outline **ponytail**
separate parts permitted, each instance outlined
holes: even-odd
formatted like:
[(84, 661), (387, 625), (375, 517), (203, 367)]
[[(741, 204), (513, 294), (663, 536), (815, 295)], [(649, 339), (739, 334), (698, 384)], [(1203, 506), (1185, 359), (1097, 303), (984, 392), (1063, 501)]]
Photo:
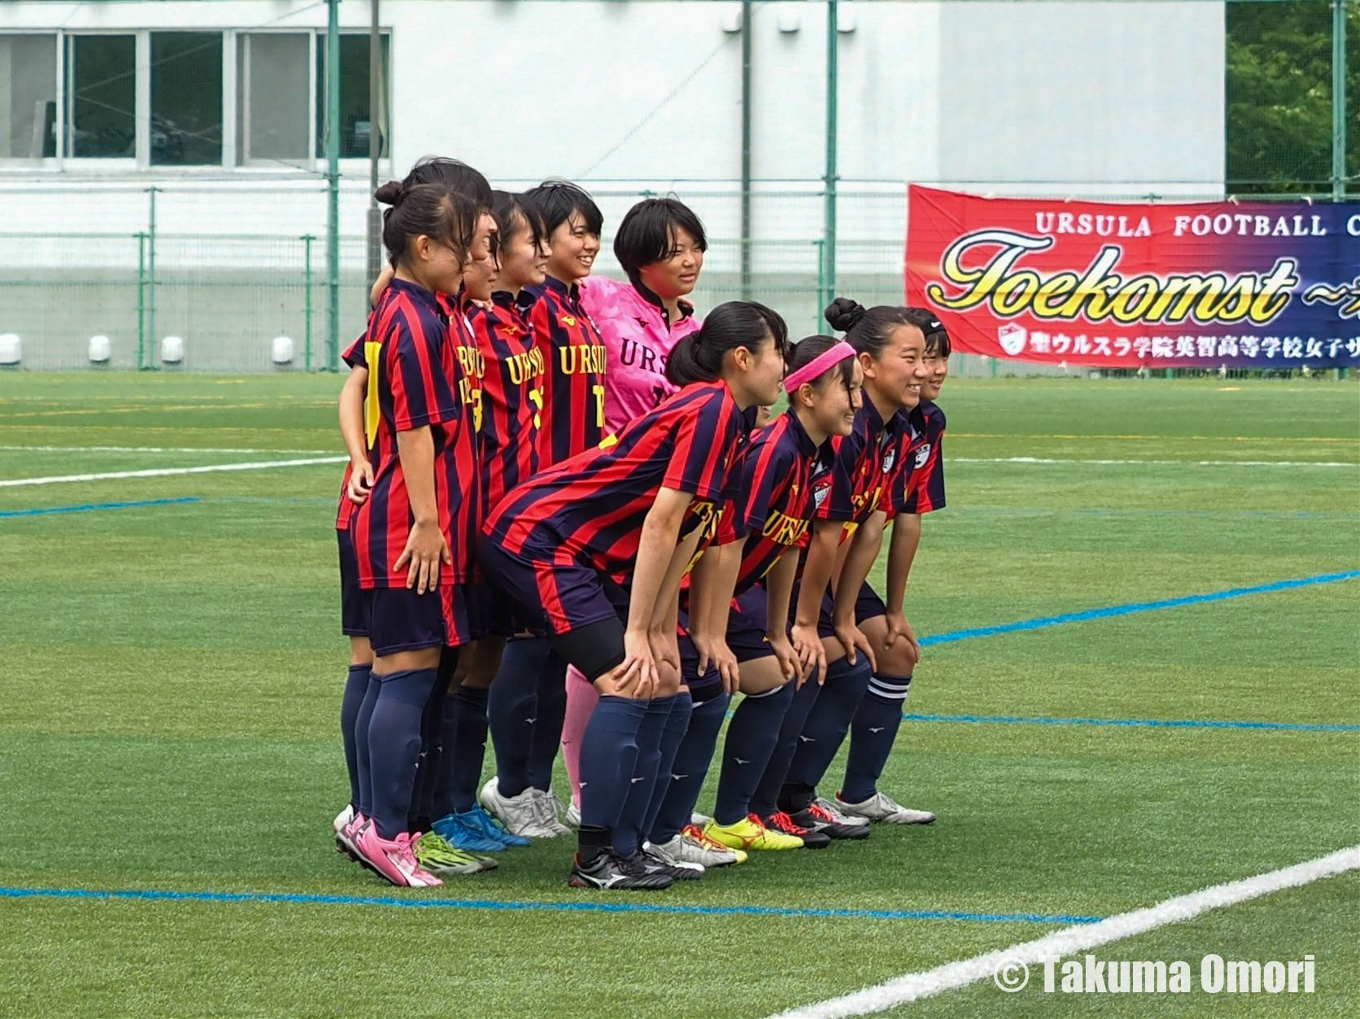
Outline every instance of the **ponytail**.
[(920, 320), (920, 312), (934, 319), (923, 309), (914, 309), (897, 306), (878, 306), (868, 309), (848, 298), (838, 297), (824, 310), (824, 317), (833, 329), (845, 333), (846, 340), (860, 353), (867, 353), (876, 359), (888, 344), (895, 329), (905, 325), (913, 325), (925, 332), (925, 327)]
[(468, 261), (478, 214), (473, 200), (440, 184), (418, 184), (410, 186), (390, 180), (375, 191), (374, 197), (379, 203), (389, 206), (383, 213), (382, 240), (394, 267), (405, 258), (411, 241), (422, 235), (448, 245), (462, 262)]
[(733, 301), (718, 305), (706, 318), (700, 330), (683, 338), (669, 354), (665, 375), (672, 384), (682, 387), (697, 382), (713, 382), (720, 379), (725, 358), (728, 353), (740, 347), (755, 351), (767, 338), (771, 338), (782, 355), (785, 351), (787, 340), (787, 327), (781, 316), (770, 308), (755, 302)]

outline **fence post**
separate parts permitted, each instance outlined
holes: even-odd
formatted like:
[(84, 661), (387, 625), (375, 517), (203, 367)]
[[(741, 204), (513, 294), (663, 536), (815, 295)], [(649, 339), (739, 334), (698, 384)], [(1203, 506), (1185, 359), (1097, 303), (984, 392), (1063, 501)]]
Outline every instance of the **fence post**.
[(825, 274), (827, 269), (825, 255), (826, 242), (824, 238), (819, 238), (811, 242), (817, 251), (817, 290), (820, 306), (814, 313), (814, 320), (813, 329), (814, 333), (821, 331), (821, 310), (830, 305), (830, 299), (823, 300), (826, 291)]
[(312, 244), (316, 238), (308, 233), (301, 238), (304, 243), (304, 319), (305, 371), (310, 372), (312, 368), (313, 302)]
[(137, 282), (137, 314), (138, 330), (137, 367), (140, 371), (146, 367), (145, 352), (146, 330), (145, 314), (146, 262), (147, 234), (140, 232), (136, 234), (139, 247)]
[(154, 186), (149, 188), (149, 221), (146, 245), (147, 253), (147, 265), (146, 288), (147, 292), (146, 311), (147, 328), (146, 361), (144, 368), (155, 369), (156, 333), (156, 196), (158, 189)]

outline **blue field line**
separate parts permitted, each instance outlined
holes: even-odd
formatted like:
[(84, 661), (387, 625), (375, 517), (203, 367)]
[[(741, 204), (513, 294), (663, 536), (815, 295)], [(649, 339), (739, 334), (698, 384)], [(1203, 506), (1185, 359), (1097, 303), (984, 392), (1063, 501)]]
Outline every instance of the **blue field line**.
[(1195, 728), (1218, 729), (1350, 732), (1360, 730), (1360, 723), (1301, 723), (1248, 721), (1136, 719), (1033, 717), (993, 715), (953, 715), (904, 713), (902, 717), (905, 721), (983, 724), (1017, 724), (1063, 726), (1101, 726), (1188, 729)]
[(184, 901), (218, 903), (265, 903), (270, 904), (368, 906), (425, 909), (609, 913), (643, 913), (675, 915), (869, 919), (878, 920), (946, 920), (997, 923), (1087, 924), (1099, 922), (1101, 917), (1058, 914), (1014, 913), (981, 913), (935, 910), (876, 910), (734, 906), (670, 905), (626, 902), (551, 902), (398, 898), (390, 896), (356, 896), (273, 893), (191, 892), (159, 890), (97, 890), (0, 887), (0, 899), (42, 898), (96, 900)]
[(7, 511), (0, 511), (0, 519), (9, 518), (30, 517), (55, 514), (64, 514), (147, 507), (192, 504), (205, 501), (198, 497), (181, 497), (144, 500), (100, 503), (26, 509)]
[(1044, 628), (1076, 622), (1082, 622), (1124, 616), (1139, 613), (1214, 602), (1248, 596), (1351, 580), (1360, 579), (1360, 571), (1344, 571), (1310, 577), (1286, 580), (1260, 585), (1148, 602), (1131, 603), (1025, 620), (1000, 625), (959, 630), (923, 637), (919, 642), (922, 647), (956, 642), (969, 639)]

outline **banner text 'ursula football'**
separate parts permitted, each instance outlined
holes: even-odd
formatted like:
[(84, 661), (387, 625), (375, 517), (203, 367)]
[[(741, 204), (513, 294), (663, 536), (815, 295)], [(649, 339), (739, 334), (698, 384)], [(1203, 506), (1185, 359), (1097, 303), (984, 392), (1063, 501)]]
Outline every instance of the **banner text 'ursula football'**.
[(985, 198), (913, 186), (909, 188), (906, 288), (908, 303), (931, 306), (947, 324), (959, 351), (999, 357), (1113, 367), (1325, 367), (1360, 364), (1360, 202), (1325, 205), (1254, 203), (1139, 204)]

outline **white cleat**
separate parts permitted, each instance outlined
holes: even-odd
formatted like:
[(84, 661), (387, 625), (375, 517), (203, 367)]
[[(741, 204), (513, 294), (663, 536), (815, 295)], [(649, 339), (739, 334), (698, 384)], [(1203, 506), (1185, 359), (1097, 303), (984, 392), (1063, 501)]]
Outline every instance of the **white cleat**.
[(504, 797), (499, 793), (498, 778), (493, 776), (482, 789), (479, 795), (479, 802), (486, 811), (501, 822), (509, 833), (530, 838), (554, 838), (558, 833), (544, 826), (541, 816), (542, 810), (537, 800), (538, 792), (530, 786), (514, 797)]
[(680, 864), (697, 864), (706, 869), (733, 865), (740, 862), (736, 852), (713, 840), (696, 836), (683, 832), (670, 840), (655, 847)]
[(648, 856), (666, 866), (695, 875), (691, 880), (701, 877), (705, 872), (705, 866), (699, 862), (681, 860), (668, 852), (664, 847), (654, 844), (649, 841), (643, 841), (641, 848), (643, 853)]
[(572, 830), (561, 822), (559, 818), (560, 803), (550, 791), (538, 790), (531, 787), (527, 791), (533, 794), (540, 826), (551, 834), (544, 837), (557, 837), (572, 834)]
[(838, 793), (834, 803), (839, 812), (877, 821), (894, 824), (929, 824), (937, 820), (934, 813), (906, 808), (882, 792), (876, 792), (873, 797), (860, 803), (846, 803)]
[(691, 816), (690, 823), (694, 826), (701, 829), (712, 820), (712, 818), (697, 811), (693, 811)]
[(574, 802), (568, 805), (564, 815), (565, 823), (571, 828), (579, 829), (581, 823), (580, 810), (579, 806)]
[(823, 797), (819, 797), (815, 800), (815, 804), (831, 816), (836, 824), (855, 826), (866, 826), (870, 823), (867, 817), (847, 814), (837, 807), (837, 803)]

